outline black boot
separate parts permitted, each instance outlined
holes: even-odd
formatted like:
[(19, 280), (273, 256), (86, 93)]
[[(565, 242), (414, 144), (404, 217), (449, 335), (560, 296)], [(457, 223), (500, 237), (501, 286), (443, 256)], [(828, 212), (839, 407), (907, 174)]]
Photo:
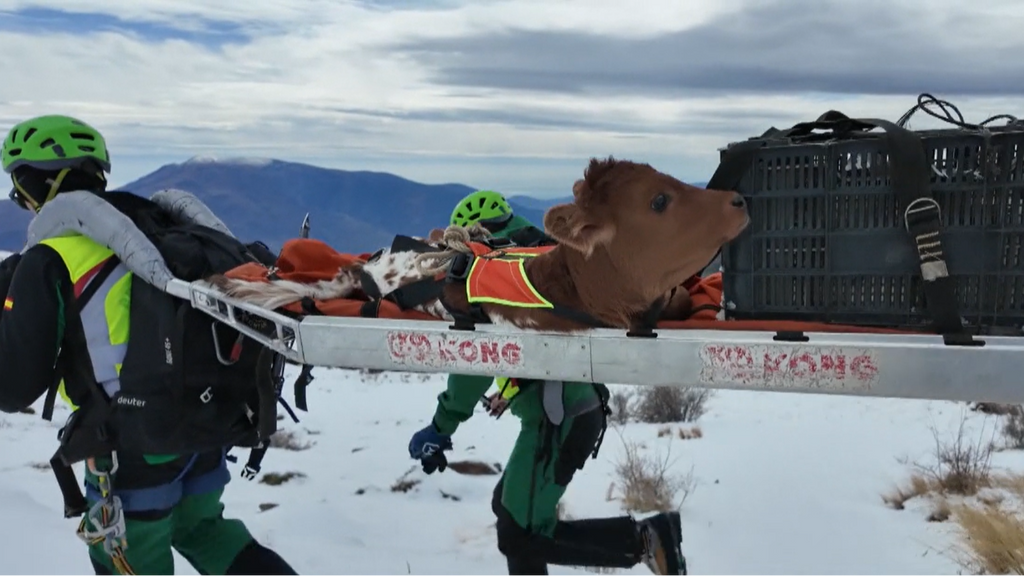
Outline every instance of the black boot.
[(234, 559), (225, 573), (229, 575), (296, 575), (297, 573), (280, 555), (253, 540)]
[(558, 522), (551, 538), (528, 532), (517, 525), (507, 515), (501, 514), (497, 525), (499, 550), (508, 558), (509, 574), (547, 574), (547, 564), (578, 567), (631, 568), (642, 561), (644, 552), (638, 524), (629, 516)]
[(506, 557), (508, 572), (510, 576), (528, 575), (537, 576), (545, 576), (549, 575), (547, 563), (537, 557), (528, 555)]
[(687, 574), (686, 561), (681, 549), (681, 519), (678, 511), (669, 513), (661, 513), (641, 521), (637, 524), (638, 532), (643, 543), (643, 562), (655, 574), (663, 575), (672, 574)]
[[(631, 568), (643, 559), (643, 545), (638, 525), (630, 516), (597, 518), (558, 522), (552, 538), (566, 551), (566, 557), (549, 560), (552, 564), (616, 568)], [(583, 559), (587, 559), (587, 563), (578, 563)]]

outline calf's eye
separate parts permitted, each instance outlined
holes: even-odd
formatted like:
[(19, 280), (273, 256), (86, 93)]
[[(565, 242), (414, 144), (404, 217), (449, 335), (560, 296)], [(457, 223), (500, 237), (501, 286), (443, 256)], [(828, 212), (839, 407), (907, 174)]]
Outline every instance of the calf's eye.
[(667, 207), (668, 201), (667, 195), (663, 194), (659, 194), (652, 200), (651, 204), (651, 208), (654, 212), (659, 213), (664, 212)]

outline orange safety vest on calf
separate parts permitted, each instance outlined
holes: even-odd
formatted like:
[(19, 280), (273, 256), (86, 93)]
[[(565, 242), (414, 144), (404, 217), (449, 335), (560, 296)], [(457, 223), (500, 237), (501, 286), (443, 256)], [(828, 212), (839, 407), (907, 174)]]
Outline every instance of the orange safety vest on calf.
[(529, 248), (510, 248), (494, 250), (482, 244), (469, 243), (476, 255), (466, 278), (466, 293), (469, 304), (487, 303), (527, 308), (554, 308), (553, 304), (540, 294), (532, 284), (525, 273), (524, 260), (551, 251), (553, 246)]

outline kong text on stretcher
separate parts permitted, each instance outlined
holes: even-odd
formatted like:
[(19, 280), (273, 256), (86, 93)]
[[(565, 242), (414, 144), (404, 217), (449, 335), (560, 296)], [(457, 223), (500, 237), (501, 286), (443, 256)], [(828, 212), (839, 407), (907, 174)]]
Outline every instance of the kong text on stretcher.
[[(453, 331), (445, 321), (323, 316), (292, 317), (228, 298), (204, 282), (187, 283), (173, 280), (167, 287), (172, 293), (191, 300), (194, 306), (284, 354), (295, 363), (326, 367), (359, 368), (434, 373), (457, 373), (657, 386), (661, 385), (943, 400), (1024, 403), (1024, 388), (1018, 376), (1024, 372), (1024, 338), (982, 336), (983, 346), (949, 347), (939, 335), (842, 331), (844, 327), (815, 327), (788, 338), (777, 330), (751, 328), (749, 322), (715, 321), (688, 323), (687, 328), (659, 327), (657, 338), (630, 338), (621, 330), (599, 329), (577, 334), (557, 334), (480, 325), (473, 331)], [(263, 330), (250, 327), (245, 322), (253, 316), (267, 327)]]

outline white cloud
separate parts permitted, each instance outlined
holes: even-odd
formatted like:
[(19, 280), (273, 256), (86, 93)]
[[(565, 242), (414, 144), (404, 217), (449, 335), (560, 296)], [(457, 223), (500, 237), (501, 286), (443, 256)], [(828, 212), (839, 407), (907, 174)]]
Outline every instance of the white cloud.
[[(0, 11), (38, 8), (112, 15), (125, 20), (199, 29), (209, 20), (233, 21), (254, 37), (249, 43), (210, 47), (181, 40), (149, 41), (137, 34), (105, 30), (69, 32), (18, 30), (0, 32), (0, 53), (4, 53), (4, 80), (0, 85), (0, 131), (24, 117), (60, 111), (80, 116), (106, 133), (115, 158), (114, 182), (124, 182), (167, 161), (180, 161), (196, 154), (276, 157), (350, 168), (384, 169), (427, 181), (457, 181), (521, 192), (564, 193), (590, 156), (609, 154), (652, 162), (685, 178), (705, 179), (715, 167), (718, 146), (759, 133), (771, 125), (784, 126), (834, 108), (865, 116), (896, 117), (915, 102), (912, 97), (822, 97), (803, 94), (741, 95), (708, 94), (686, 98), (631, 95), (546, 94), (437, 85), (423, 66), (401, 52), (386, 48), (396, 42), (484, 33), (497, 34), (508, 28), (586, 32), (639, 38), (694, 27), (724, 13), (743, 9), (756, 0), (644, 0), (625, 9), (621, 0), (530, 0), (478, 1), (449, 8), (435, 6), (427, 0), (416, 10), (391, 10), (335, 0), (276, 1), (142, 0), (0, 0)], [(466, 122), (430, 118), (454, 109), (483, 113), (517, 111), (566, 126), (517, 125), (515, 120)], [(1020, 111), (1021, 102), (993, 99), (956, 98), (955, 102), (975, 121), (995, 112)], [(984, 17), (1002, 26), (1021, 15), (1014, 2), (991, 3)], [(964, 7), (947, 0), (928, 4), (938, 25), (945, 8), (960, 10)], [(507, 158), (536, 158), (536, 170)], [(354, 113), (362, 109), (392, 114), (376, 116)]]

